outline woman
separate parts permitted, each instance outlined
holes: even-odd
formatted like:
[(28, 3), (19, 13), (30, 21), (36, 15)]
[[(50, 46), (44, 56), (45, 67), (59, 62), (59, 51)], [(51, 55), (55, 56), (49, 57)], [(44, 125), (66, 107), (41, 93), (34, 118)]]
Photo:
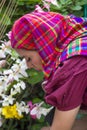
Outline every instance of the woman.
[(87, 109), (87, 55), (87, 19), (79, 18), (76, 17), (72, 15), (70, 16), (64, 16), (58, 13), (50, 12), (34, 12), (30, 13), (23, 16), (15, 22), (12, 29), (11, 40), (11, 44), (14, 49), (18, 52), (20, 56), (25, 58), (28, 66), (29, 68), (33, 68), (39, 71), (43, 71), (44, 75), (43, 89), (45, 92), (45, 98), (46, 102), (55, 107), (55, 112), (52, 124), (51, 126), (47, 128), (42, 128), (45, 130), (71, 130), (72, 127), (79, 109)]

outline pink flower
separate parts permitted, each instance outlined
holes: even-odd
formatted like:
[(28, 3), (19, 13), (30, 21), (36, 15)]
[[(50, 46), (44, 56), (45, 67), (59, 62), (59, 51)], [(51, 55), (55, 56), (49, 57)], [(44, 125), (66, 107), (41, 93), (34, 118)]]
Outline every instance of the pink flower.
[(57, 2), (57, 0), (42, 0), (44, 7), (45, 8), (49, 11), (50, 11), (50, 5), (52, 4), (58, 7), (59, 6)]
[(43, 0), (46, 2), (50, 3), (54, 5), (57, 5), (57, 0)]
[(36, 119), (36, 117), (37, 119), (36, 114), (32, 114), (31, 111), (34, 110), (32, 109), (36, 107), (36, 104), (32, 104), (32, 101), (29, 101), (28, 104), (30, 112), (30, 114), (31, 118)]
[(45, 0), (43, 0), (43, 3), (44, 7), (42, 8), (46, 8), (49, 12), (50, 10), (50, 2), (47, 3)]
[(1, 60), (0, 63), (0, 68), (4, 67), (6, 64), (6, 60)]
[(4, 43), (6, 46), (7, 47), (11, 47), (11, 44), (10, 39), (8, 42), (4, 42)]
[(47, 114), (53, 107), (49, 108), (46, 108), (42, 107), (42, 105), (44, 102), (33, 104), (32, 104), (31, 100), (29, 103), (28, 101), (28, 104), (30, 112), (30, 116), (34, 119), (37, 119), (35, 118), (40, 119), (42, 115), (46, 116)]
[(34, 12), (44, 12), (42, 8), (38, 5), (36, 5), (35, 8)]
[(11, 38), (11, 33), (13, 32), (9, 31), (6, 35), (7, 35), (10, 41)]

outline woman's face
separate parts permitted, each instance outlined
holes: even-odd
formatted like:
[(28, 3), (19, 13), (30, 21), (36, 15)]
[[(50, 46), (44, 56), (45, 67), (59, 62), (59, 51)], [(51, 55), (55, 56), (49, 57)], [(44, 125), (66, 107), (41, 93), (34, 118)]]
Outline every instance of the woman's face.
[(15, 49), (20, 56), (24, 58), (25, 58), (28, 68), (34, 68), (34, 69), (39, 71), (43, 71), (42, 65), (42, 61), (40, 56), (37, 51), (33, 50), (17, 49)]

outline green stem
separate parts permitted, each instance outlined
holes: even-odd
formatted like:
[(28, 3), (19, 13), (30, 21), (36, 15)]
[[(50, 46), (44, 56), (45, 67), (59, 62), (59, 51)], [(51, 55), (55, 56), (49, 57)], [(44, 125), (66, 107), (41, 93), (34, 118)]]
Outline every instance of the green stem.
[(84, 17), (87, 17), (87, 4), (85, 5), (84, 6)]

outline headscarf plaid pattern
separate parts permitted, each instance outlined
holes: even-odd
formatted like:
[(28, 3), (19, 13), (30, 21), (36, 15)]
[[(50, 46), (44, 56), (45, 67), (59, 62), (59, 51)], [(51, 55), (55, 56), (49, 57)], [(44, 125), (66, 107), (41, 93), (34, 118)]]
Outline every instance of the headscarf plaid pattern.
[(51, 73), (53, 73), (56, 69), (57, 62), (60, 56), (63, 51), (71, 41), (72, 41), (78, 37), (79, 37), (83, 34), (82, 33), (87, 31), (87, 22), (84, 22), (84, 19), (82, 18), (78, 21), (73, 18), (70, 18), (70, 16), (64, 16), (58, 13), (50, 12), (32, 12), (32, 13), (24, 15), (14, 23), (14, 25), (12, 29), (11, 42), (13, 48), (24, 48), (29, 50), (32, 49), (36, 49), (40, 55), (41, 56), (44, 70), (44, 73), (46, 77), (49, 77)]
[[(87, 56), (87, 18), (84, 18), (84, 22), (86, 31), (83, 32), (80, 36), (81, 37), (78, 37), (74, 40), (71, 42), (70, 43), (64, 50), (61, 55), (59, 59), (60, 62), (62, 62), (67, 59), (73, 56), (80, 55)], [(78, 18), (75, 16), (71, 15), (70, 17), (79, 22), (83, 21), (82, 20), (82, 18)]]

